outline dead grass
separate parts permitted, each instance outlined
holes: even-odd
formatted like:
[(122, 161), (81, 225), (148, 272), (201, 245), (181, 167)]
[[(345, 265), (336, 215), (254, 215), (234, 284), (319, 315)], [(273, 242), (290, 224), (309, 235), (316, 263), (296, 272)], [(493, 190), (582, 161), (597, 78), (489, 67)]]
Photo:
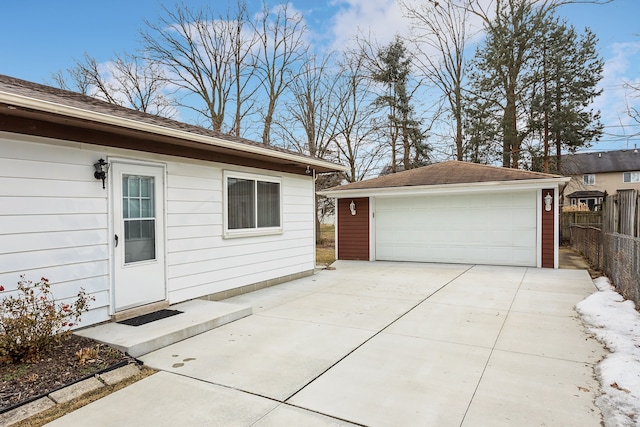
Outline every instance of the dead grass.
[(322, 224), (320, 229), (321, 235), (321, 242), (316, 245), (316, 266), (330, 266), (335, 260), (335, 240), (334, 225), (330, 224)]
[(141, 367), (140, 373), (132, 377), (126, 379), (114, 385), (107, 385), (98, 389), (87, 393), (69, 402), (59, 404), (32, 417), (11, 425), (14, 427), (39, 427), (91, 403), (147, 377), (157, 372), (151, 368)]

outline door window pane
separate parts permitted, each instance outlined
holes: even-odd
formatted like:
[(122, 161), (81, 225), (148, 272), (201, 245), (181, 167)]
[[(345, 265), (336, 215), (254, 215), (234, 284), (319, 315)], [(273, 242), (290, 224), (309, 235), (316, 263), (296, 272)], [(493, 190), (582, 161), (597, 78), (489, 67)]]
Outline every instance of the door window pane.
[(148, 177), (125, 175), (123, 179), (123, 194), (122, 198), (125, 235), (125, 263), (139, 262), (156, 258), (155, 223), (154, 178)]

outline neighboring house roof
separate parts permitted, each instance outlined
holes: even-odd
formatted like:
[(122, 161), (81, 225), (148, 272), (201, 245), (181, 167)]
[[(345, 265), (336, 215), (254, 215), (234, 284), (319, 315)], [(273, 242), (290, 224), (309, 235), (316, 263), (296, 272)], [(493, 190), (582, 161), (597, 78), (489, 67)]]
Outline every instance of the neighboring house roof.
[(575, 191), (565, 197), (572, 198), (597, 198), (604, 197), (604, 192), (595, 190), (591, 191)]
[[(224, 162), (239, 158), (252, 159), (249, 165), (259, 165), (258, 160), (266, 160), (282, 167), (310, 167), (320, 172), (347, 170), (342, 166), (312, 157), (200, 127), (130, 109), (77, 93), (26, 81), (0, 74), (0, 130), (25, 133), (33, 135), (67, 139), (82, 142), (114, 146), (152, 152)], [(122, 141), (109, 143), (104, 133), (119, 134), (130, 139)], [(68, 135), (70, 127), (88, 131)], [(210, 153), (221, 154), (220, 159)]]
[(352, 183), (325, 190), (319, 194), (357, 191), (361, 192), (365, 190), (384, 189), (391, 190), (403, 187), (421, 187), (464, 186), (481, 185), (512, 182), (527, 183), (535, 181), (561, 183), (566, 182), (570, 179), (555, 175), (479, 164), (459, 161), (447, 161), (362, 181)]
[(593, 174), (598, 173), (634, 171), (640, 171), (640, 154), (636, 148), (632, 150), (618, 150), (602, 152), (568, 154), (562, 156), (561, 167), (563, 175)]

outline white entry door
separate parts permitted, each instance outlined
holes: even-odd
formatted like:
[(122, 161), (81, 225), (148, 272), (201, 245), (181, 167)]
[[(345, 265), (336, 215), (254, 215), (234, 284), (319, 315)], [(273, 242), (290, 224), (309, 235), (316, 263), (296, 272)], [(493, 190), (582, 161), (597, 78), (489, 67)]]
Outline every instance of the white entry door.
[(115, 312), (159, 301), (166, 300), (164, 244), (164, 169), (160, 167), (113, 162), (110, 171), (113, 181), (113, 213), (114, 283), (114, 296)]

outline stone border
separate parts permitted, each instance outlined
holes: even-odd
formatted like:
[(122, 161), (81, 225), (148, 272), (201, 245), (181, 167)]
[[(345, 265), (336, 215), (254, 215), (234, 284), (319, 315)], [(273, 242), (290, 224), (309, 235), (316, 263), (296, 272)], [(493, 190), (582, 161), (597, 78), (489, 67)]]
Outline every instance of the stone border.
[(79, 382), (53, 392), (46, 396), (4, 413), (0, 415), (0, 425), (7, 426), (24, 420), (53, 407), (57, 404), (68, 402), (81, 396), (86, 393), (108, 385), (113, 385), (121, 381), (134, 376), (140, 373), (140, 368), (133, 362), (122, 367), (106, 372), (99, 374)]

